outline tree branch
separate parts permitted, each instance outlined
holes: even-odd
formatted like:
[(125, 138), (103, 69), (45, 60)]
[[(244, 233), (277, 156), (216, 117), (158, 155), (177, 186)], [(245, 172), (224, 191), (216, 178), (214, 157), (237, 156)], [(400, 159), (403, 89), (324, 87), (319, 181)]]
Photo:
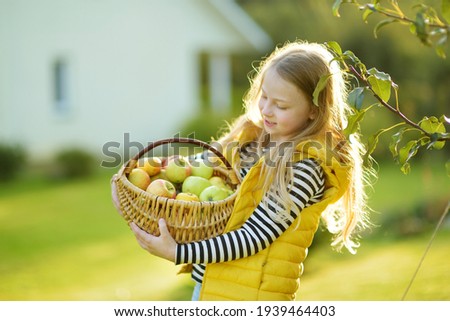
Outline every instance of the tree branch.
[[(374, 96), (381, 104), (383, 106), (390, 111), (398, 116), (406, 123), (412, 127), (417, 129), (424, 133), (428, 137), (432, 138), (432, 133), (427, 132), (427, 131), (422, 128), (418, 124), (411, 120), (405, 115), (401, 112), (399, 108), (396, 108), (392, 106), (387, 102), (385, 101), (373, 91), (370, 84), (356, 69), (353, 65), (349, 65), (349, 68), (354, 75), (359, 79), (365, 83), (366, 85), (370, 90)], [(444, 137), (437, 139), (440, 141), (450, 141), (450, 137)]]
[[(365, 7), (374, 12), (377, 12), (386, 16), (386, 17), (393, 18), (400, 21), (408, 23), (413, 23), (413, 25), (416, 21), (404, 15), (399, 15), (382, 10), (375, 8), (371, 5), (367, 4), (363, 6), (363, 8)], [(428, 26), (432, 28), (436, 28), (450, 30), (450, 26), (446, 24), (442, 23), (427, 23), (427, 27)]]

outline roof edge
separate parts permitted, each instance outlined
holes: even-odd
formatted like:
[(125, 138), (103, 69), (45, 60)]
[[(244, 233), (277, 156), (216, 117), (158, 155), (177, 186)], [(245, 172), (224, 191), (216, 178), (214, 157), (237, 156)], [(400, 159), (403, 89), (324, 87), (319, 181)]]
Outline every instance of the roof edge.
[(240, 6), (236, 4), (234, 0), (208, 0), (217, 10), (253, 47), (256, 51), (263, 52), (270, 48), (273, 44), (273, 40), (271, 38)]

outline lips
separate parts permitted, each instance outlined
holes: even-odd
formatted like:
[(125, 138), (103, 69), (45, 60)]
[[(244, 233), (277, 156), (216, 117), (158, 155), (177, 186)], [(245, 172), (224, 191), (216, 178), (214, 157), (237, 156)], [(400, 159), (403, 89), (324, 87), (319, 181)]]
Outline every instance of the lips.
[(264, 119), (264, 124), (268, 127), (272, 127), (276, 125), (276, 123), (268, 121), (267, 119)]

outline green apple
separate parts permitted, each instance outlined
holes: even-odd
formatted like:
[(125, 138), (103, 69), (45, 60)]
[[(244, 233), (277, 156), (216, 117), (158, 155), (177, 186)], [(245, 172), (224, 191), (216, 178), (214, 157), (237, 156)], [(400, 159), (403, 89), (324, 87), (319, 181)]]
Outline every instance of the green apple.
[(229, 195), (228, 191), (223, 188), (221, 188), (213, 185), (211, 186), (206, 188), (201, 192), (200, 197), (200, 201), (219, 201), (224, 199), (228, 197)]
[(192, 170), (191, 175), (194, 176), (204, 177), (204, 178), (208, 179), (212, 176), (214, 171), (213, 167), (207, 165), (203, 159), (196, 159), (191, 162), (191, 166)]
[(148, 187), (146, 191), (152, 194), (169, 198), (175, 198), (176, 196), (176, 189), (174, 185), (170, 182), (166, 180), (161, 179), (157, 179), (153, 181), (152, 181)]
[(165, 171), (166, 171), (165, 169), (161, 169), (159, 173), (153, 176), (151, 176), (151, 180), (162, 179), (169, 180), (166, 175)]
[(210, 186), (211, 186), (211, 184), (208, 179), (202, 177), (196, 176), (188, 176), (184, 181), (182, 185), (182, 192), (188, 193), (192, 193), (198, 196), (200, 196), (201, 192), (206, 188)]
[(225, 182), (221, 177), (217, 176), (213, 176), (208, 180), (210, 181), (212, 185), (217, 186), (223, 188), (227, 188), (227, 186)]
[(143, 190), (146, 190), (149, 185), (151, 181), (151, 180), (147, 172), (140, 168), (135, 168), (131, 170), (131, 171), (128, 175), (128, 180), (134, 185)]
[(171, 182), (176, 184), (181, 183), (188, 177), (191, 175), (191, 167), (187, 159), (181, 156), (180, 156), (169, 159), (167, 164), (165, 168), (165, 172), (166, 176)]
[(181, 192), (176, 195), (176, 200), (191, 201), (200, 201), (198, 196), (192, 193)]

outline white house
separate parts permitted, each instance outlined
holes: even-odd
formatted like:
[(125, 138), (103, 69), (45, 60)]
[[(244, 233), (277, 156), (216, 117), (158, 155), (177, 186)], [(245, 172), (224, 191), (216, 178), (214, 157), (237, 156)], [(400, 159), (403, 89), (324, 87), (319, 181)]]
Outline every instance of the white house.
[(229, 106), (230, 84), (229, 54), (251, 50), (265, 54), (271, 50), (271, 40), (265, 33), (233, 0), (0, 0), (0, 141), (21, 143), (33, 158), (45, 158), (66, 146), (81, 146), (99, 153), (106, 142), (124, 143), (124, 133), (129, 133), (129, 140), (145, 143), (175, 134), (183, 120), (199, 111), (199, 53), (209, 52), (212, 104), (219, 109)]

